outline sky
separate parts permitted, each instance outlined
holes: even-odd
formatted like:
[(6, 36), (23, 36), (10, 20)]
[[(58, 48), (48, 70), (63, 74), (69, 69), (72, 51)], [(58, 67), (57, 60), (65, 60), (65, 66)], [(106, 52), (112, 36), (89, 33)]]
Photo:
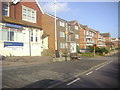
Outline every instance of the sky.
[[(110, 33), (112, 38), (118, 37), (118, 2), (57, 2), (56, 5), (56, 11), (57, 17), (59, 17), (68, 21), (77, 20), (80, 24), (87, 25), (88, 25), (88, 27), (96, 30), (101, 32), (102, 33)], [(44, 11), (45, 12), (49, 13), (54, 15), (55, 13), (54, 3), (52, 2), (40, 2), (40, 4), (42, 8)]]

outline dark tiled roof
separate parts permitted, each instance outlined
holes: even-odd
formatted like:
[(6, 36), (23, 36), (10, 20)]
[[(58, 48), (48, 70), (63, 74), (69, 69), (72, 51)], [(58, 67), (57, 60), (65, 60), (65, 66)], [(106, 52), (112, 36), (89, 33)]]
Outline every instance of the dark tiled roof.
[(110, 37), (110, 33), (101, 33), (99, 34), (105, 37)]
[(74, 23), (78, 20), (72, 20), (74, 21), (69, 21), (69, 23)]
[(84, 25), (80, 24), (80, 26), (81, 28), (86, 29), (87, 25)]
[(94, 33), (98, 33), (99, 32), (91, 28), (89, 28), (90, 31)]

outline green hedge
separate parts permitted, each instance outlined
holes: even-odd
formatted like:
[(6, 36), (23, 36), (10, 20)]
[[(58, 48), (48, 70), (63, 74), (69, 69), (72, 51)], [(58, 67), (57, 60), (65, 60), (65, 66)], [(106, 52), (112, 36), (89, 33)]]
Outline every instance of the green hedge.
[[(95, 47), (95, 53), (101, 54), (100, 55), (104, 52), (105, 52), (106, 54), (110, 51), (104, 47), (100, 48), (99, 47)], [(94, 47), (90, 46), (88, 47), (89, 51), (90, 52), (94, 52)]]

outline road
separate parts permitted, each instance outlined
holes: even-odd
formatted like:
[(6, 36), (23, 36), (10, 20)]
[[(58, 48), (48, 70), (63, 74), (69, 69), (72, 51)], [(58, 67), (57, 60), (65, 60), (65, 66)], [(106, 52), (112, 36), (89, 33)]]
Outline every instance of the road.
[(79, 76), (76, 78), (75, 78), (72, 80), (65, 82), (54, 87), (55, 88), (118, 88), (118, 68), (120, 68), (120, 64), (118, 64), (118, 60), (117, 55), (111, 57), (114, 58), (114, 59), (109, 62), (102, 65), (88, 72), (81, 76)]
[[(117, 55), (113, 55), (115, 56), (107, 57), (89, 58), (80, 60), (78, 61), (70, 61), (56, 62), (39, 65), (40, 64), (32, 65), (28, 65), (16, 67), (4, 68), (2, 70), (2, 84), (3, 88), (51, 88), (55, 87), (59, 88), (64, 87), (86, 87), (105, 87), (117, 87), (117, 77), (118, 79), (117, 72), (118, 59)], [(98, 69), (99, 70), (95, 70), (97, 67)], [(102, 67), (101, 66), (101, 65), (105, 65)], [(92, 69), (92, 73), (90, 73), (91, 71)], [(101, 67), (100, 70), (99, 67), (100, 67)], [(89, 73), (88, 74), (88, 75), (85, 74)], [(112, 85), (110, 84), (113, 83)]]

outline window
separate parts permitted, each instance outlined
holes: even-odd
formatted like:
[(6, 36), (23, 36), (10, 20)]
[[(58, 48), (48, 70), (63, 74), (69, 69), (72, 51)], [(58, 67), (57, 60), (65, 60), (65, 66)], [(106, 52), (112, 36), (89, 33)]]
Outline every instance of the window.
[(75, 37), (75, 39), (79, 39), (79, 35), (76, 34)]
[(78, 26), (75, 26), (75, 29), (78, 30)]
[(10, 41), (14, 41), (14, 31), (9, 31), (8, 34), (8, 40)]
[(3, 6), (3, 15), (5, 16), (9, 16), (9, 7), (8, 3), (4, 3)]
[(60, 21), (60, 26), (64, 27), (65, 26), (64, 22)]
[(84, 38), (84, 42), (86, 42), (86, 38)]
[(34, 41), (38, 42), (38, 31), (36, 31), (36, 39), (35, 37), (36, 40)]
[(33, 29), (31, 32), (31, 40), (33, 43)]
[(2, 30), (2, 39), (3, 41), (7, 41), (8, 39), (8, 31), (7, 31), (3, 29)]
[(89, 32), (87, 30), (87, 35), (89, 35)]
[(65, 33), (64, 32), (60, 32), (60, 37), (65, 37)]
[(2, 27), (1, 34), (2, 32), (1, 38), (2, 36), (1, 40), (6, 41), (23, 41), (23, 35), (22, 31), (18, 31), (20, 30), (14, 28)]
[(36, 11), (32, 9), (25, 6), (22, 6), (22, 20), (24, 20), (30, 22), (36, 23)]
[(68, 30), (70, 30), (70, 25), (69, 28)]
[(65, 44), (64, 43), (60, 43), (60, 48), (65, 48)]
[(84, 29), (84, 31), (84, 36), (86, 33)]
[(66, 22), (66, 30), (68, 30), (68, 26)]
[(92, 33), (92, 36), (94, 36), (94, 33)]

